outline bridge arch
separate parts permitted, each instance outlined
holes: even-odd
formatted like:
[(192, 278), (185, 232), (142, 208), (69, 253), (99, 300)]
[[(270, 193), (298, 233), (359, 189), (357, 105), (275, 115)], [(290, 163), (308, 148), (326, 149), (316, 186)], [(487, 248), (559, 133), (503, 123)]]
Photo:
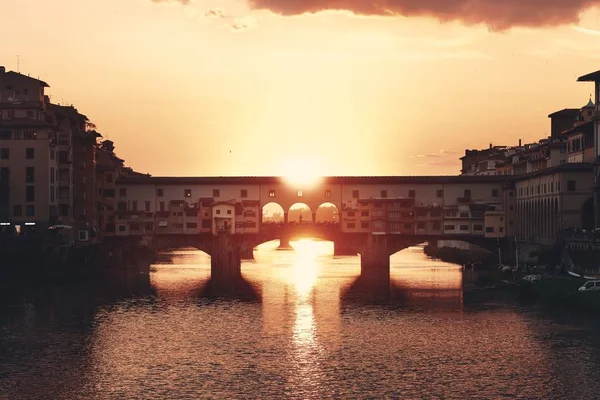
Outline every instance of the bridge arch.
[(315, 223), (315, 215), (311, 209), (306, 203), (299, 202), (291, 205), (287, 211), (288, 215), (288, 222), (293, 223)]
[(315, 211), (315, 223), (340, 223), (340, 211), (338, 207), (334, 204), (329, 202), (325, 202), (318, 206), (318, 207)]
[(284, 209), (279, 203), (275, 202), (270, 202), (262, 206), (262, 218), (261, 223), (283, 223), (286, 215), (286, 211)]

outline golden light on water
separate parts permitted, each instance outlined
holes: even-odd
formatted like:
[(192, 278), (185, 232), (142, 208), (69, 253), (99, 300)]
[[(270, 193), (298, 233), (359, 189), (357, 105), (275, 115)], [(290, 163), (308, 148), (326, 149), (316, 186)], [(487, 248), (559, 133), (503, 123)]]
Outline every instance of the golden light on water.
[(319, 274), (320, 266), (318, 258), (330, 254), (332, 243), (312, 240), (308, 239), (302, 239), (297, 241), (291, 241), (290, 244), (295, 250), (295, 259), (290, 271), (289, 279), (294, 285), (297, 292), (298, 296), (304, 300), (309, 296)]

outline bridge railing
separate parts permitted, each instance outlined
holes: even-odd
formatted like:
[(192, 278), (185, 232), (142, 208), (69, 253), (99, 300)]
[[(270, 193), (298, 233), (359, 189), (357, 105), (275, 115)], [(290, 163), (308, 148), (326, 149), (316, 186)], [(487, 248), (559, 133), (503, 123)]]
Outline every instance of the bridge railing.
[(292, 222), (288, 223), (263, 223), (260, 227), (260, 233), (283, 234), (299, 234), (322, 233), (334, 233), (340, 231), (340, 224), (336, 223), (303, 223)]
[(569, 229), (560, 232), (559, 236), (563, 241), (567, 242), (571, 242), (575, 241), (579, 242), (583, 241), (590, 242), (600, 242), (600, 230), (593, 230), (589, 231), (577, 229)]

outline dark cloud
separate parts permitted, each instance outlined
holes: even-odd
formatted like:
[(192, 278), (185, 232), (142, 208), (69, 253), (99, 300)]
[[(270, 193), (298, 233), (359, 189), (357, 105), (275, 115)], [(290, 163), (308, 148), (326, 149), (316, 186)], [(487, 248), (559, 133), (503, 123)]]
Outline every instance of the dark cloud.
[(600, 4), (600, 0), (248, 0), (252, 9), (265, 9), (281, 15), (296, 15), (306, 13), (313, 13), (326, 10), (347, 10), (359, 15), (400, 16), (430, 16), (442, 21), (461, 21), (467, 24), (484, 24), (493, 30), (505, 30), (515, 26), (535, 27), (560, 25), (578, 22), (580, 12)]

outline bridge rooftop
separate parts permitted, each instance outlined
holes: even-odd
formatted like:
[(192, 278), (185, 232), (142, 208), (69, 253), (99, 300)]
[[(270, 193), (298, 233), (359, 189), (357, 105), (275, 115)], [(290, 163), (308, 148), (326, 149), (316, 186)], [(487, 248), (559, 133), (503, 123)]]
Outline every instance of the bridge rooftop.
[[(454, 183), (458, 184), (471, 183), (500, 183), (509, 181), (512, 177), (508, 176), (457, 176), (331, 176), (322, 178), (320, 184), (431, 184), (449, 184)], [(191, 185), (214, 184), (271, 184), (286, 183), (285, 177), (273, 176), (223, 176), (201, 177), (143, 176), (118, 177), (117, 183), (122, 184), (145, 184), (168, 185), (182, 185), (186, 184)]]

